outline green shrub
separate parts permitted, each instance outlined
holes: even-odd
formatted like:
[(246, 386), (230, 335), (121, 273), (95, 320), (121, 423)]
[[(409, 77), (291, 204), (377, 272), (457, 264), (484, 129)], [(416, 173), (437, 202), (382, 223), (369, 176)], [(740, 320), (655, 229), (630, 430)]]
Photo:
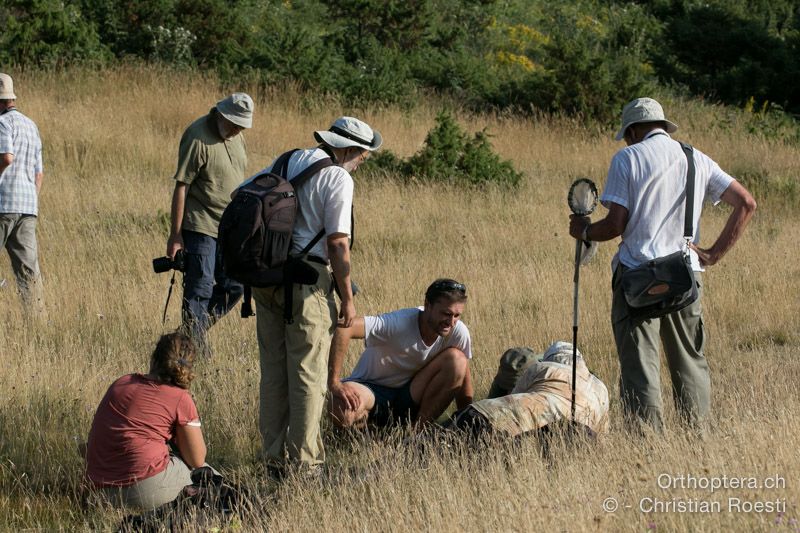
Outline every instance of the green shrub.
[(493, 150), (486, 130), (477, 132), (470, 138), (461, 128), (450, 113), (442, 112), (437, 116), (435, 126), (427, 134), (424, 145), (421, 150), (407, 160), (402, 160), (388, 150), (381, 150), (368, 160), (365, 165), (366, 175), (374, 175), (391, 176), (422, 181), (444, 182), (461, 185), (478, 186), (491, 183), (506, 187), (516, 187), (524, 176), (514, 169), (511, 162), (502, 160)]
[(107, 49), (101, 42), (93, 23), (83, 17), (79, 8), (71, 3), (54, 0), (6, 0), (0, 11), (0, 64), (33, 65), (44, 66), (61, 65), (81, 60), (102, 61), (110, 57)]

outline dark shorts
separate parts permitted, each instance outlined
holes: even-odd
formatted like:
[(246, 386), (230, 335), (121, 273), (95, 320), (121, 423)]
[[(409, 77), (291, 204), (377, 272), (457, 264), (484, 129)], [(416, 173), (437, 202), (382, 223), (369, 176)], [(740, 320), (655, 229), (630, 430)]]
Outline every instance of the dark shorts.
[(375, 398), (375, 403), (369, 414), (368, 423), (381, 427), (387, 427), (393, 425), (404, 425), (417, 419), (419, 406), (414, 403), (410, 391), (411, 381), (398, 388), (393, 388), (372, 383), (358, 381), (371, 390)]

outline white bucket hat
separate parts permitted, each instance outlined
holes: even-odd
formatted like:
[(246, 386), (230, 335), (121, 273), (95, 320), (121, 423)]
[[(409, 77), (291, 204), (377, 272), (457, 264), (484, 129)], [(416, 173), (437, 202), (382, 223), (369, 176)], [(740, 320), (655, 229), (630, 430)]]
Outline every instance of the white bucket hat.
[[(545, 352), (541, 360), (545, 362), (556, 362), (571, 365), (572, 363), (572, 354), (573, 346), (571, 343), (563, 341), (557, 341), (550, 345)], [(576, 350), (577, 358), (582, 360), (582, 355), (580, 351)]]
[(12, 78), (8, 75), (4, 73), (0, 73), (0, 100), (14, 100), (17, 98), (13, 90), (13, 82)]
[(679, 128), (676, 124), (666, 119), (661, 105), (653, 98), (638, 98), (625, 105), (622, 112), (621, 128), (616, 135), (615, 140), (623, 140), (625, 132), (630, 125), (638, 123), (654, 122), (661, 121), (665, 122), (667, 126), (666, 131), (673, 134)]
[(216, 106), (217, 111), (225, 118), (234, 124), (243, 128), (252, 128), (252, 118), (254, 106), (252, 98), (245, 93), (233, 93), (233, 94), (217, 103)]
[(372, 129), (369, 125), (362, 121), (352, 117), (342, 116), (344, 117), (337, 118), (327, 131), (314, 131), (314, 138), (319, 142), (335, 148), (359, 147), (371, 151), (377, 150), (382, 144), (382, 135), (377, 131)]

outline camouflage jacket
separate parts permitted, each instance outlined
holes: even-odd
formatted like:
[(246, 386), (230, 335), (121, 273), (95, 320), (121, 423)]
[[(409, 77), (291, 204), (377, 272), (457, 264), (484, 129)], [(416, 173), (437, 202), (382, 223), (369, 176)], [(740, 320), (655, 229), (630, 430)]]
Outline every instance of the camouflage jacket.
[[(539, 429), (554, 422), (564, 419), (569, 420), (571, 411), (571, 391), (572, 369), (565, 359), (558, 358), (565, 362), (551, 361), (538, 361), (529, 366), (517, 383), (511, 394), (497, 398), (482, 400), (475, 403), (471, 406), (486, 418), (494, 431), (513, 437)], [(576, 385), (576, 421), (588, 426), (596, 435), (608, 431), (608, 416), (609, 402), (607, 389), (603, 382), (590, 373), (581, 357), (578, 357)]]

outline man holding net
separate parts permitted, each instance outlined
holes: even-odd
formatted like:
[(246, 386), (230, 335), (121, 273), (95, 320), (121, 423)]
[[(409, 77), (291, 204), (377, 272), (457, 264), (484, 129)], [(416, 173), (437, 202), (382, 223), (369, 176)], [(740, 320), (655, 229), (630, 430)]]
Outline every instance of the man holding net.
[[(612, 160), (601, 202), (609, 210), (605, 218), (592, 224), (587, 217), (571, 215), (570, 235), (584, 241), (606, 241), (622, 236), (619, 249), (612, 262), (613, 278), (612, 324), (621, 368), (620, 389), (624, 408), (629, 421), (639, 420), (659, 431), (663, 429), (663, 420), (659, 373), (659, 338), (664, 347), (679, 416), (697, 428), (710, 412), (710, 375), (704, 351), (706, 337), (701, 306), (702, 294), (701, 273), (704, 268), (716, 264), (740, 237), (756, 208), (755, 200), (745, 188), (701, 151), (683, 146), (669, 136), (677, 130), (677, 125), (666, 119), (660, 103), (650, 98), (637, 98), (623, 108), (621, 126), (615, 140), (624, 140), (628, 146), (619, 151)], [(637, 318), (621, 282), (626, 271), (676, 252), (688, 252), (697, 289), (694, 300), (687, 306), (659, 317)], [(705, 199), (730, 205), (733, 209), (716, 241), (710, 248), (699, 248), (699, 224), (702, 205)], [(694, 169), (693, 202), (687, 202), (690, 181), (688, 177), (692, 165)]]

